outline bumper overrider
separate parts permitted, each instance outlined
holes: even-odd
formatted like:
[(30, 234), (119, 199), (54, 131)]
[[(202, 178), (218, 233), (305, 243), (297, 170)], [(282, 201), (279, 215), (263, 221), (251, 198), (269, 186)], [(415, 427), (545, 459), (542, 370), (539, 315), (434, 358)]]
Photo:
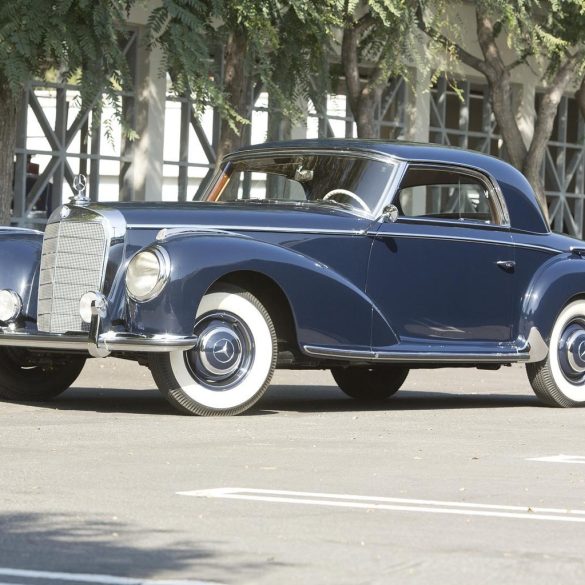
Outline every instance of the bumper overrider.
[(7, 324), (0, 328), (0, 346), (8, 346), (25, 348), (36, 350), (63, 351), (78, 351), (87, 352), (94, 357), (105, 357), (114, 352), (160, 352), (185, 351), (194, 347), (199, 339), (195, 336), (185, 337), (169, 335), (146, 335), (115, 331), (100, 332), (103, 317), (107, 309), (106, 301), (102, 294), (97, 292), (87, 293), (80, 301), (80, 312), (88, 311), (89, 333), (71, 333), (67, 334), (47, 333), (26, 329), (17, 329), (15, 325), (22, 309), (22, 301), (15, 291), (6, 289), (0, 291), (0, 321)]

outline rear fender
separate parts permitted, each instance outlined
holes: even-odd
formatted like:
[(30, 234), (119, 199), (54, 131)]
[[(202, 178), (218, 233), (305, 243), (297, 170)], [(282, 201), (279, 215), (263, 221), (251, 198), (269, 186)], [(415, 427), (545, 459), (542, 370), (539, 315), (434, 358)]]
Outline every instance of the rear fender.
[(527, 339), (532, 328), (536, 327), (543, 338), (548, 344), (555, 321), (563, 307), (574, 298), (585, 295), (585, 259), (575, 254), (562, 254), (552, 258), (542, 265), (535, 273), (522, 303), (519, 332), (522, 338)]

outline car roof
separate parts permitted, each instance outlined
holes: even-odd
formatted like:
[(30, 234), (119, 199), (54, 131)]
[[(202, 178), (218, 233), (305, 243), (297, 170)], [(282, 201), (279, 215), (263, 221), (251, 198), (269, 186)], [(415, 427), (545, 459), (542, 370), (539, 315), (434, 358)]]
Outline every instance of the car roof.
[(512, 227), (520, 230), (543, 233), (550, 231), (532, 188), (522, 173), (502, 159), (482, 153), (455, 147), (416, 142), (329, 138), (327, 139), (304, 139), (256, 144), (242, 149), (238, 152), (266, 151), (287, 149), (357, 151), (389, 156), (408, 162), (450, 164), (464, 166), (488, 173), (498, 184), (505, 198), (509, 213)]

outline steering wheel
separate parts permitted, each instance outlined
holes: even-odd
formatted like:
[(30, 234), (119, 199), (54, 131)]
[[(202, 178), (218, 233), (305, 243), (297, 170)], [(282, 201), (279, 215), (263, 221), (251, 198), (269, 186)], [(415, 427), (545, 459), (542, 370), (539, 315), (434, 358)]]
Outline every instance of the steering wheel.
[(362, 209), (368, 213), (370, 212), (370, 210), (366, 203), (356, 194), (350, 191), (345, 189), (338, 188), (330, 191), (323, 197), (323, 200), (327, 200), (338, 194), (344, 195), (357, 202)]

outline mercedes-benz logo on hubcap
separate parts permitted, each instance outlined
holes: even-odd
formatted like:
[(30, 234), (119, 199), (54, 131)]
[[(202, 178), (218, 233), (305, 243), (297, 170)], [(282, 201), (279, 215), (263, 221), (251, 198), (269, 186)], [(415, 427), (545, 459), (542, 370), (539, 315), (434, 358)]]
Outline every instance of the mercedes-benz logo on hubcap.
[(581, 360), (585, 361), (585, 341), (582, 341), (579, 345), (577, 350), (578, 356)]
[(213, 354), (216, 360), (221, 363), (225, 364), (231, 361), (235, 354), (235, 349), (233, 344), (229, 339), (223, 338), (216, 342), (213, 348)]

